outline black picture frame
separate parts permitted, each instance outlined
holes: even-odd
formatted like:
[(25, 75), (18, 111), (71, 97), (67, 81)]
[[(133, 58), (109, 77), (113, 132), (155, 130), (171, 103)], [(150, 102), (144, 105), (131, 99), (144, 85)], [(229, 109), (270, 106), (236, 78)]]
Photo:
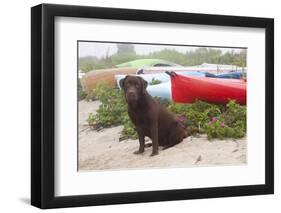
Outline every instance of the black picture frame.
[[(205, 198), (213, 198), (235, 196), (270, 194), (274, 193), (274, 20), (269, 18), (244, 17), (186, 13), (158, 11), (119, 9), (96, 7), (74, 6), (46, 4), (42, 4), (31, 8), (31, 204), (37, 207), (45, 209), (50, 208), (70, 207), (113, 204), (132, 203), (162, 201)], [(265, 184), (259, 185), (233, 186), (207, 188), (136, 192), (104, 194), (63, 196), (56, 197), (54, 194), (55, 185), (54, 154), (55, 110), (54, 59), (54, 21), (57, 16), (69, 17), (92, 18), (154, 22), (191, 24), (261, 28), (265, 29), (266, 38), (265, 59), (266, 62), (265, 67), (265, 92), (266, 96), (265, 113), (266, 117), (265, 140)]]

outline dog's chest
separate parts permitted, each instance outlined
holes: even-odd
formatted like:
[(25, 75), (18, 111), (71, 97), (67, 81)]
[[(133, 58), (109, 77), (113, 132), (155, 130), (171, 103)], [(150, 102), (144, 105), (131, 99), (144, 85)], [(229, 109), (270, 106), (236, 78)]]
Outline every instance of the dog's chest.
[(150, 122), (149, 116), (146, 115), (148, 114), (140, 114), (132, 113), (133, 112), (129, 113), (130, 118), (135, 125), (138, 126), (148, 126)]
[(129, 112), (128, 113), (130, 118), (135, 125), (141, 127), (146, 127), (150, 126), (151, 121), (151, 117), (150, 112), (149, 112), (146, 110), (129, 110)]

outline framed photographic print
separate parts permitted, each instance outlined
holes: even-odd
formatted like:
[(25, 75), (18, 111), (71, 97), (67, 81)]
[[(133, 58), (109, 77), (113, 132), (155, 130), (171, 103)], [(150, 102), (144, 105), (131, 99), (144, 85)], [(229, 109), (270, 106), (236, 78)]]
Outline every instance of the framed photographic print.
[(31, 90), (32, 129), (31, 140), (31, 204), (41, 208), (52, 208), (97, 205), (207, 198), (267, 194), (274, 193), (274, 20), (269, 18), (261, 18), (170, 12), (43, 4), (31, 8)]

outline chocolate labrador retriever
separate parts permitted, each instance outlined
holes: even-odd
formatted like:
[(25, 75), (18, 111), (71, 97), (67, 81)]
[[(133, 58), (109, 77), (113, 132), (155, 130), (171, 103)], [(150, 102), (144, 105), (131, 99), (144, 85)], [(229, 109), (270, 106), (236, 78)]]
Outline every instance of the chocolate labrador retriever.
[(186, 131), (173, 114), (163, 107), (151, 96), (147, 93), (146, 88), (148, 84), (145, 80), (140, 77), (132, 76), (127, 76), (120, 81), (120, 87), (124, 90), (125, 96), (128, 106), (128, 114), (131, 120), (135, 126), (139, 139), (139, 150), (133, 153), (139, 154), (144, 152), (145, 144), (145, 135), (152, 139), (152, 148), (153, 148), (151, 156), (158, 155), (158, 146), (163, 146), (165, 149), (175, 145), (181, 142), (184, 138), (188, 136)]

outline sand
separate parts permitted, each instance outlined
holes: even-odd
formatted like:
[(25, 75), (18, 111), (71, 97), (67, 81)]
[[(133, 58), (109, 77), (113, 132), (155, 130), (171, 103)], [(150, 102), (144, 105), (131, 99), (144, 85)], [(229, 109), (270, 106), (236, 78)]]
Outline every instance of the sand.
[[(204, 166), (221, 166), (246, 164), (246, 159), (247, 148), (246, 137), (238, 140), (229, 139), (223, 140), (216, 139), (211, 141), (207, 139), (206, 135), (200, 135), (197, 137), (189, 137), (179, 144), (166, 150), (159, 150), (159, 155), (151, 157), (152, 147), (146, 148), (144, 153), (139, 155), (132, 154), (138, 149), (138, 140), (126, 140), (119, 143), (119, 136), (123, 126), (119, 126), (98, 131), (93, 130), (88, 128), (87, 121), (88, 113), (95, 113), (100, 103), (96, 101), (91, 102), (81, 101), (79, 103), (79, 142), (78, 159), (79, 171), (100, 170), (144, 169), (149, 168), (185, 167)], [(150, 141), (147, 137), (145, 141)]]

